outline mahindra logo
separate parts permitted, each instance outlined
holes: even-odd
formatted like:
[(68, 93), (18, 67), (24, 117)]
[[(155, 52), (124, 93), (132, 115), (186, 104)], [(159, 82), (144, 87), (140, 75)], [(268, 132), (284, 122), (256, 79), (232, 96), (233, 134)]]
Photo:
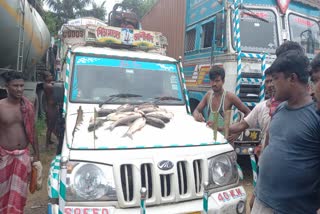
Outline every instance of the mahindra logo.
[(174, 165), (171, 161), (167, 160), (164, 160), (158, 163), (158, 168), (162, 170), (168, 170), (172, 169)]

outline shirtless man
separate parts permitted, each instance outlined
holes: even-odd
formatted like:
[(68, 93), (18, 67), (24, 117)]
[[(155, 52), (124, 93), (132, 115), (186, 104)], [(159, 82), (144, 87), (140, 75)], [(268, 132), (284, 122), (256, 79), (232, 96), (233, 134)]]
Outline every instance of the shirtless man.
[(53, 98), (53, 76), (48, 72), (44, 72), (44, 81), (45, 79), (44, 86), (44, 90), (46, 98), (46, 121), (47, 125), (46, 140), (46, 146), (47, 148), (49, 144), (53, 144), (52, 140), (51, 142), (51, 136), (53, 131), (55, 134), (56, 128), (57, 119), (58, 115), (58, 111), (56, 103), (54, 99)]
[(0, 213), (6, 214), (19, 213), (23, 213), (23, 210), (26, 203), (28, 180), (31, 169), (31, 161), (29, 153), (28, 145), (31, 144), (34, 151), (34, 157), (33, 161), (39, 161), (39, 152), (34, 123), (34, 112), (33, 105), (23, 96), (24, 86), (24, 81), (20, 72), (11, 72), (4, 75), (7, 91), (7, 98), (0, 100)]
[[(208, 106), (209, 111), (208, 125), (210, 125), (213, 120), (213, 112), (216, 111), (219, 113), (218, 123), (218, 127), (224, 127), (224, 111), (229, 110), (234, 106), (246, 116), (250, 113), (250, 109), (242, 103), (240, 99), (234, 94), (230, 92), (228, 92), (223, 89), (223, 85), (225, 80), (225, 72), (223, 68), (215, 65), (210, 69), (209, 74), (210, 82), (212, 89), (208, 91), (196, 108), (193, 113), (194, 120), (201, 122), (206, 122), (202, 114), (204, 107)], [(239, 134), (233, 135), (235, 136), (230, 136), (229, 140), (235, 140)]]

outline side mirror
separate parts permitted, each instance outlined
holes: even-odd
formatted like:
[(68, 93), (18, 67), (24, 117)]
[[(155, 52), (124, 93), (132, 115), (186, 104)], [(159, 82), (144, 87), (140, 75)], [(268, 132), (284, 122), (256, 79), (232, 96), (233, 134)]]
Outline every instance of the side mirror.
[(218, 13), (216, 16), (216, 32), (215, 36), (216, 46), (218, 48), (223, 48), (224, 46), (224, 41), (222, 41), (226, 39), (226, 24), (224, 15), (222, 13)]
[(55, 82), (53, 86), (53, 98), (56, 103), (61, 104), (63, 103), (64, 97), (64, 83), (60, 82)]

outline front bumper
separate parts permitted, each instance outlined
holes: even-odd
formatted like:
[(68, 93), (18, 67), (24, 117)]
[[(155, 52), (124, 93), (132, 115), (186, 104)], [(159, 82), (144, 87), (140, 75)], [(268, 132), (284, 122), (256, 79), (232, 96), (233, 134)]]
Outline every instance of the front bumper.
[[(232, 214), (245, 213), (245, 209), (246, 199), (247, 196), (243, 186), (233, 188), (211, 194), (208, 199), (208, 213), (217, 214)], [(146, 207), (146, 213), (159, 214), (184, 213), (191, 214), (195, 214), (202, 213), (203, 209), (203, 202), (202, 198), (197, 200), (187, 201), (174, 204), (168, 204), (150, 207)], [(135, 214), (140, 212), (140, 208), (130, 208), (122, 209), (115, 207), (111, 206), (107, 207), (84, 207), (79, 204), (79, 206), (66, 206), (63, 213), (66, 214)], [(48, 204), (48, 214), (59, 214), (59, 205), (53, 204)], [(243, 206), (243, 212), (239, 212), (239, 206)]]

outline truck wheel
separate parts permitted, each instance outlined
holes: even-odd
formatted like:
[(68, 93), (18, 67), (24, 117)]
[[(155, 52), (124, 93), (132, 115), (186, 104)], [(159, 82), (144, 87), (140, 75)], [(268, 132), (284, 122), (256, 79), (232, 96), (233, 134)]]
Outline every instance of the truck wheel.
[(46, 99), (45, 94), (43, 90), (39, 90), (37, 94), (39, 103), (38, 114), (39, 116), (43, 118), (44, 116), (45, 118), (46, 106)]

